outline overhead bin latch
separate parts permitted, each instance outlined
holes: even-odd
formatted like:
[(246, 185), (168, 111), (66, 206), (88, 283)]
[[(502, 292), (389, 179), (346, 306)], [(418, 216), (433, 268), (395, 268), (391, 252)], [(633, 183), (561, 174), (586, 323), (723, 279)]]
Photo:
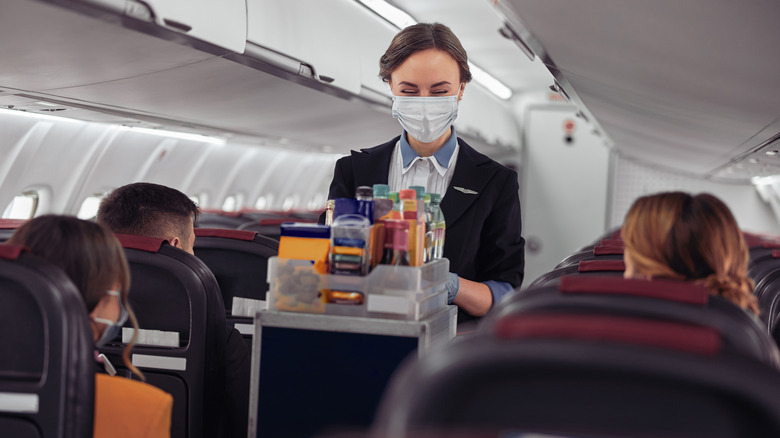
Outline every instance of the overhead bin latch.
[(143, 1), (135, 0), (125, 0), (123, 11), (124, 15), (144, 21), (148, 21), (150, 22), (154, 21), (154, 13), (150, 6)]
[(499, 29), (498, 31), (502, 36), (515, 42), (522, 52), (532, 61), (535, 59), (535, 54), (528, 46), (511, 27), (508, 23), (504, 23), (504, 27)]

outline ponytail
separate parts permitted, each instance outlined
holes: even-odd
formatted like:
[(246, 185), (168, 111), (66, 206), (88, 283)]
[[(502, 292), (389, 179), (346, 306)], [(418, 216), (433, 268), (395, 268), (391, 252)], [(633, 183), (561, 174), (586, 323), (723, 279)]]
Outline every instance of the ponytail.
[(759, 313), (758, 301), (753, 293), (754, 285), (753, 280), (747, 277), (740, 277), (725, 275), (713, 274), (698, 282), (707, 287), (712, 294), (721, 296), (731, 301), (744, 309), (752, 312), (757, 316)]

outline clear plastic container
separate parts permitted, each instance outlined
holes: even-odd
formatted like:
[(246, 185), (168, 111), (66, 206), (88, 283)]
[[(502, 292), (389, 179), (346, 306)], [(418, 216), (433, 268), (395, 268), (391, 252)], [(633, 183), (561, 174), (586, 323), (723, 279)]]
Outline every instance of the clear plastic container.
[[(316, 273), (312, 264), (306, 261), (286, 259), (271, 257), (268, 263), (268, 281), (270, 285), (268, 295), (268, 310), (394, 319), (418, 320), (446, 306), (447, 296), (445, 286), (449, 269), (449, 261), (443, 258), (419, 267), (378, 265), (366, 276), (334, 275), (323, 275)], [(355, 300), (345, 304), (327, 303), (325, 297), (335, 291), (350, 294), (362, 294), (362, 300)]]

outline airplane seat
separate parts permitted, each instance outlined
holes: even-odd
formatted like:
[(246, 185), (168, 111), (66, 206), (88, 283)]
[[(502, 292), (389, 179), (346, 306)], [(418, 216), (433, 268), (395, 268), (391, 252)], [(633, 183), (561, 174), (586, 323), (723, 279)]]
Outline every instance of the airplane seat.
[(683, 438), (771, 437), (780, 435), (780, 376), (775, 369), (735, 354), (725, 348), (717, 331), (707, 327), (623, 316), (541, 314), (537, 315), (514, 315), (503, 320), (486, 336), (465, 338), (420, 359), (408, 358), (394, 375), (381, 403), (372, 431), (374, 437), (446, 436), (451, 431), (457, 436), (500, 436), (517, 431), (564, 436), (656, 437)]
[(622, 260), (623, 258), (624, 246), (622, 241), (611, 239), (603, 240), (605, 245), (599, 244), (572, 254), (562, 260), (554, 269), (556, 269), (567, 266), (576, 265), (583, 260)]
[(780, 351), (764, 325), (749, 312), (742, 309), (723, 297), (710, 294), (706, 288), (692, 283), (667, 280), (648, 280), (624, 279), (620, 277), (575, 275), (553, 280), (542, 286), (521, 291), (498, 303), (480, 323), (476, 335), (481, 336), (489, 332), (504, 319), (520, 315), (533, 315), (554, 312), (566, 312), (577, 314), (626, 315), (657, 320), (694, 324), (715, 329), (721, 336), (725, 345), (744, 356), (780, 369)]
[(281, 224), (289, 221), (286, 219), (260, 219), (240, 225), (237, 229), (249, 232), (254, 232), (260, 235), (279, 241), (281, 236)]
[(15, 230), (28, 220), (12, 219), (0, 219), (0, 243), (6, 242), (11, 236), (15, 231)]
[(758, 306), (760, 311), (759, 318), (765, 323), (767, 331), (780, 346), (780, 324), (777, 323), (780, 319), (780, 265), (776, 259), (768, 267), (763, 264), (754, 267), (749, 270), (749, 277), (752, 271), (760, 271), (755, 280), (754, 294), (758, 300)]
[(200, 213), (196, 219), (194, 226), (197, 228), (213, 228), (236, 229), (241, 225), (254, 220), (240, 213), (226, 212), (219, 212), (205, 211)]
[[(133, 364), (143, 371), (147, 382), (171, 394), (174, 399), (172, 418), (171, 436), (196, 438), (217, 436), (221, 414), (226, 375), (226, 320), (222, 298), (216, 279), (206, 265), (196, 257), (170, 245), (165, 240), (141, 236), (116, 234), (124, 248), (131, 272), (131, 285), (129, 300), (138, 320), (142, 335), (154, 338), (151, 345), (137, 343), (131, 354)], [(122, 354), (125, 345), (118, 339), (101, 349), (124, 376), (133, 377), (123, 365)]]
[[(252, 324), (254, 316), (254, 310), (243, 316), (233, 314), (233, 309), (242, 307), (237, 302), (234, 306), (234, 297), (258, 301), (264, 301), (268, 290), (267, 275), (268, 258), (278, 255), (279, 241), (260, 235), (255, 232), (236, 230), (195, 228), (196, 239), (194, 250), (196, 256), (208, 266), (218, 282), (226, 312), (228, 325), (233, 326), (237, 323)], [(244, 332), (245, 338), (252, 335)]]
[(621, 230), (622, 225), (611, 229), (607, 231), (596, 239), (591, 244), (586, 246), (586, 248), (595, 246), (599, 245), (603, 241), (622, 241), (621, 235), (622, 229)]
[(281, 234), (281, 225), (284, 223), (293, 222), (312, 223), (316, 223), (316, 220), (312, 220), (293, 217), (289, 217), (285, 218), (263, 218), (243, 224), (237, 228), (240, 230), (255, 232), (259, 234), (276, 240), (280, 240)]
[(583, 260), (575, 264), (558, 268), (541, 275), (530, 284), (528, 288), (534, 288), (542, 286), (554, 280), (567, 275), (581, 275), (588, 276), (592, 275), (609, 276), (623, 276), (625, 269), (625, 265), (623, 260)]
[(95, 384), (95, 365), (93, 336), (84, 302), (77, 288), (62, 271), (49, 263), (26, 252), (21, 246), (0, 245), (0, 435), (18, 438), (81, 438), (92, 437), (93, 427)]

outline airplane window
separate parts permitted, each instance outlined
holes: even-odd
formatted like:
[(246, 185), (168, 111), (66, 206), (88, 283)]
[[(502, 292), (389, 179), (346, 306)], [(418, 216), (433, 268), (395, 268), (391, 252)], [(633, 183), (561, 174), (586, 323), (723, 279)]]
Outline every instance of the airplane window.
[(6, 208), (2, 216), (3, 218), (12, 219), (29, 219), (33, 217), (37, 209), (39, 202), (39, 196), (37, 191), (26, 191), (19, 195), (15, 196)]
[(323, 195), (321, 194), (316, 194), (308, 203), (308, 209), (311, 210), (315, 210), (324, 209), (325, 207), (325, 200)]
[(237, 194), (233, 195), (227, 197), (223, 203), (222, 208), (223, 211), (236, 211), (240, 210), (243, 206), (243, 194)]
[(297, 194), (292, 196), (288, 196), (284, 201), (282, 206), (282, 210), (285, 211), (289, 211), (293, 209), (297, 206), (298, 202), (298, 198)]
[(81, 219), (91, 219), (96, 217), (100, 202), (104, 196), (104, 194), (94, 194), (83, 201), (79, 211), (77, 217)]
[(235, 211), (236, 207), (236, 200), (234, 196), (228, 196), (224, 201), (222, 206), (222, 210), (225, 211)]
[(258, 198), (255, 204), (255, 208), (258, 210), (264, 210), (269, 209), (271, 205), (273, 200), (273, 196), (271, 195), (263, 195)]

